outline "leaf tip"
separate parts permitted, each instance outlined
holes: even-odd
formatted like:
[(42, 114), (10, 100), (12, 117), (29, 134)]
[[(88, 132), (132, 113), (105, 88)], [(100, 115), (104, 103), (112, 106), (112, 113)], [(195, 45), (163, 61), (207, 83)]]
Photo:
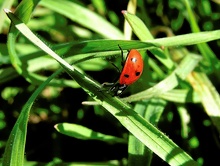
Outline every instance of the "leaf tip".
[(121, 12), (123, 15), (127, 14), (127, 11), (126, 10), (122, 10)]
[(6, 14), (11, 13), (12, 13), (12, 11), (8, 9), (5, 8), (4, 11)]
[(54, 128), (58, 130), (58, 124), (56, 124), (55, 123)]

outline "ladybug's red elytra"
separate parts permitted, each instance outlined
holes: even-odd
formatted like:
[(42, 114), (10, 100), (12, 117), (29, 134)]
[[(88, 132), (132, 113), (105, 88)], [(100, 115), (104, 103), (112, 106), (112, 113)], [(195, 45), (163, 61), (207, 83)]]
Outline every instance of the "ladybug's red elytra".
[[(118, 82), (114, 83), (114, 85), (108, 90), (114, 92), (114, 96), (118, 96), (122, 94), (127, 87), (137, 81), (140, 77), (143, 71), (144, 62), (143, 61), (141, 54), (135, 49), (131, 49), (128, 53), (121, 72)], [(123, 58), (123, 51), (120, 46), (119, 47)]]

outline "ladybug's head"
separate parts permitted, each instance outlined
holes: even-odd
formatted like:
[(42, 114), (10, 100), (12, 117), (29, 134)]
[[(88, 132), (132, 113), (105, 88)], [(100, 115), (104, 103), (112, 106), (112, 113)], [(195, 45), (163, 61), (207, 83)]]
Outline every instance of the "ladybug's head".
[(113, 96), (120, 96), (128, 86), (125, 84), (116, 83), (116, 84), (109, 89), (109, 91), (113, 92)]

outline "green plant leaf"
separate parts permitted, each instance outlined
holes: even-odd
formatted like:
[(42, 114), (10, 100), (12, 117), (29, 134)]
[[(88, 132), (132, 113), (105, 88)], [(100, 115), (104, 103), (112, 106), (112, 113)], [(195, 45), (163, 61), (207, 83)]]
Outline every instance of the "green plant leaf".
[(200, 97), (199, 97), (198, 93), (195, 92), (191, 90), (185, 89), (175, 89), (171, 90), (165, 93), (160, 94), (158, 97), (162, 98), (166, 100), (178, 103), (200, 103), (201, 101)]
[(47, 79), (44, 83), (39, 86), (26, 103), (21, 111), (21, 112), (11, 132), (8, 140), (7, 143), (3, 157), (3, 166), (14, 165), (23, 165), (24, 161), (24, 153), (26, 140), (27, 126), (29, 115), (30, 110), (36, 98), (48, 84), (60, 71), (57, 71)]
[(7, 17), (6, 16), (3, 9), (8, 8), (10, 8), (12, 5), (14, 1), (15, 0), (8, 0), (6, 1), (7, 0), (3, 1), (0, 3), (0, 19), (1, 17), (0, 26), (0, 33), (2, 33), (2, 29), (4, 25), (4, 23)]
[[(149, 30), (142, 21), (142, 20), (137, 17), (136, 15), (130, 14), (130, 13), (126, 11), (122, 11), (123, 14), (126, 19), (132, 28), (132, 29), (137, 36), (141, 41), (147, 41), (152, 40), (154, 39)], [(165, 54), (162, 50), (158, 48), (153, 48), (155, 49), (150, 50), (168, 69), (172, 69), (174, 66), (174, 64), (170, 58), (170, 57)]]
[(98, 140), (107, 142), (112, 143), (126, 143), (128, 142), (124, 139), (109, 135), (106, 135), (99, 132), (96, 132), (90, 129), (80, 125), (67, 123), (62, 123), (55, 125), (55, 129), (59, 132), (65, 135), (79, 139), (86, 140)]
[(220, 116), (220, 96), (216, 89), (215, 88), (212, 83), (204, 73), (200, 73), (194, 72), (190, 74), (189, 79), (189, 83), (190, 81), (192, 85), (196, 92), (198, 93), (205, 110), (205, 111), (209, 117), (210, 117), (218, 132), (219, 134), (220, 132), (220, 124), (219, 120)]
[[(96, 32), (107, 38), (114, 39), (123, 39), (124, 37), (122, 33), (115, 27), (100, 16), (84, 7), (79, 5), (76, 3), (70, 1), (64, 0), (55, 0), (57, 1), (51, 0), (43, 0), (39, 3), (42, 5), (57, 12), (66, 16), (67, 17), (83, 26)], [(99, 26), (97, 26), (97, 21), (99, 24)]]
[(79, 72), (75, 67), (70, 65), (48, 47), (39, 39), (27, 28), (25, 24), (21, 24), (21, 21), (13, 15), (10, 11), (6, 10), (8, 16), (14, 23), (17, 28), (29, 39), (36, 45), (40, 48), (46, 52), (57, 61), (58, 61), (67, 73), (78, 82), (85, 91), (104, 108), (107, 110), (120, 121), (120, 123), (124, 126), (136, 137), (150, 149), (156, 154), (171, 165), (197, 165), (197, 163), (185, 152), (180, 148), (164, 134), (131, 109), (129, 105), (123, 102), (117, 97), (113, 97), (109, 94), (100, 90), (100, 85), (93, 80), (87, 76)]
[[(201, 53), (205, 60), (205, 61), (201, 62), (205, 65), (205, 71), (206, 69), (209, 73), (210, 72), (217, 69), (219, 72), (220, 66), (220, 64), (218, 59), (214, 53), (208, 45), (207, 43), (206, 43), (197, 44), (197, 45)], [(193, 32), (197, 33), (200, 32), (200, 29), (196, 21), (196, 19), (192, 11), (188, 0), (184, 0), (185, 2), (185, 3), (189, 17), (188, 19), (191, 27), (192, 31)], [(217, 76), (220, 74), (216, 74)]]

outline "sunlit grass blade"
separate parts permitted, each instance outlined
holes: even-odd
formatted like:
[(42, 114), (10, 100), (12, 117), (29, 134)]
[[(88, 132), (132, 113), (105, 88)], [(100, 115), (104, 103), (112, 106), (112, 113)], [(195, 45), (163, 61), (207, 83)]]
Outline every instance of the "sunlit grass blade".
[(211, 31), (203, 32), (193, 33), (181, 35), (165, 38), (162, 38), (156, 39), (152, 41), (151, 40), (147, 41), (147, 43), (149, 42), (156, 46), (160, 47), (162, 46), (166, 47), (179, 46), (187, 46), (196, 44), (201, 43), (209, 42), (214, 40), (218, 40), (220, 37), (219, 38), (220, 32), (220, 30), (213, 30), (215, 31)]
[[(132, 38), (132, 30), (130, 26), (126, 20), (125, 19), (124, 26), (124, 31), (125, 39), (127, 40), (131, 40)], [(127, 11), (134, 14), (136, 13), (137, 5), (137, 0), (129, 0), (127, 7)], [(123, 11), (122, 12), (123, 14)]]
[(219, 122), (220, 114), (220, 98), (219, 94), (207, 76), (203, 73), (201, 73), (193, 72), (193, 73), (189, 75), (188, 79), (191, 84), (196, 92), (198, 93), (201, 98), (201, 101), (207, 114), (211, 119), (213, 123), (218, 131), (219, 134), (220, 132), (220, 120)]
[(126, 143), (128, 142), (124, 139), (109, 135), (106, 135), (99, 132), (96, 132), (90, 129), (80, 125), (67, 123), (62, 123), (55, 125), (55, 129), (59, 132), (65, 135), (79, 139), (86, 140), (98, 140), (107, 142), (112, 143)]
[(132, 29), (139, 39), (142, 41), (152, 40), (153, 38), (153, 37), (150, 32), (149, 30), (143, 22), (136, 16), (126, 11), (122, 11), (122, 13), (132, 28)]
[[(103, 91), (99, 91), (100, 85), (86, 75), (80, 73), (75, 67), (70, 65), (64, 60), (54, 52), (41, 41), (27, 28), (25, 24), (17, 25), (18, 22), (21, 23), (11, 12), (6, 10), (8, 15), (14, 23), (17, 28), (32, 42), (40, 48), (46, 52), (52, 57), (60, 63), (60, 64), (71, 77), (74, 78), (89, 95), (107, 110), (116, 118), (120, 121), (121, 124), (125, 127), (136, 137), (150, 149), (156, 154), (171, 165), (197, 165), (197, 163), (184, 151), (180, 148), (172, 141), (155, 127), (131, 109), (129, 105), (121, 101), (119, 98), (115, 97), (114, 98), (109, 94)], [(22, 28), (19, 27), (22, 26)]]
[[(22, 64), (17, 55), (16, 56), (15, 48), (15, 44), (16, 38), (19, 32), (14, 26), (11, 26), (10, 29), (10, 33), (8, 35), (8, 42), (7, 44), (10, 57), (12, 65), (13, 65), (19, 74), (23, 72), (22, 69)], [(33, 11), (38, 1), (39, 0), (35, 1), (33, 0), (27, 1), (29, 0), (25, 0), (20, 3), (15, 12), (17, 16), (18, 17), (26, 23), (30, 18)], [(7, 10), (6, 8), (5, 10)]]
[(3, 166), (14, 165), (23, 165), (24, 161), (24, 156), (25, 146), (26, 140), (27, 126), (29, 115), (30, 110), (36, 98), (54, 77), (60, 72), (58, 71), (52, 75), (40, 86), (39, 86), (26, 103), (21, 111), (21, 112), (11, 132), (8, 140), (7, 143), (3, 157)]
[(182, 138), (188, 138), (190, 131), (189, 126), (188, 126), (190, 121), (190, 117), (188, 112), (187, 111), (187, 110), (184, 106), (179, 104), (178, 106), (177, 104), (177, 109), (179, 113), (180, 117), (181, 125), (181, 134)]
[(186, 89), (175, 89), (171, 90), (165, 93), (163, 93), (157, 96), (164, 99), (168, 101), (171, 101), (177, 103), (189, 103), (187, 102), (192, 103), (200, 103), (201, 101), (200, 97), (199, 96), (195, 91)]
[[(108, 22), (100, 16), (88, 9), (83, 7), (76, 3), (70, 1), (64, 0), (55, 0), (57, 1), (51, 0), (43, 0), (39, 3), (42, 5), (59, 13), (64, 15), (74, 21), (87, 28), (92, 30), (105, 37), (111, 39), (123, 39), (124, 37), (122, 33), (114, 26)], [(100, 26), (97, 26), (97, 22), (98, 22)]]
[[(161, 99), (157, 98), (153, 98), (149, 100), (140, 101), (135, 104), (134, 110), (148, 121), (155, 126), (157, 126), (157, 124), (159, 121), (164, 109), (167, 104), (167, 102)], [(153, 157), (153, 152), (148, 149), (147, 147), (131, 134), (129, 136), (129, 144), (128, 148), (129, 154), (129, 161), (130, 165), (148, 165), (151, 163), (152, 155)]]
[[(202, 43), (197, 45), (201, 53), (205, 60), (205, 61), (201, 62), (206, 66), (205, 69), (206, 71), (211, 72), (216, 69), (219, 70), (220, 66), (219, 60), (218, 59), (214, 53), (208, 45), (207, 43)], [(188, 19), (192, 30), (192, 32), (197, 33), (195, 32), (200, 32), (200, 29), (197, 23), (196, 19), (190, 6), (190, 4), (188, 0), (185, 0), (185, 3), (189, 17)], [(218, 74), (217, 75), (218, 77)]]
[(8, 8), (10, 8), (12, 5), (14, 1), (15, 0), (8, 0), (6, 1), (2, 1), (0, 5), (0, 19), (1, 17), (0, 24), (0, 33), (2, 33), (2, 29), (4, 25), (4, 23), (7, 17), (6, 16), (3, 9)]
[[(10, 59), (13, 66), (19, 74), (21, 74), (27, 81), (32, 82), (39, 85), (40, 84), (47, 79), (46, 78), (37, 74), (30, 72), (27, 70), (27, 66), (21, 60), (18, 56), (15, 50), (16, 50), (15, 46), (16, 40), (16, 38), (19, 32), (14, 26), (10, 26), (10, 31), (8, 35), (8, 41), (7, 43)], [(35, 6), (36, 6), (39, 1), (37, 0), (23, 0), (16, 9), (15, 14), (16, 12), (16, 17), (18, 17), (25, 22), (29, 22), (28, 21), (30, 18)], [(55, 80), (53, 81), (54, 85), (58, 85), (62, 84), (61, 81), (57, 80)]]
[[(122, 11), (123, 14), (126, 19), (132, 28), (132, 29), (137, 36), (141, 41), (145, 41), (152, 40), (154, 39), (149, 30), (146, 26), (141, 19), (139, 19), (136, 15), (130, 14), (130, 13), (126, 11)], [(174, 66), (174, 64), (170, 58), (170, 57), (165, 54), (161, 49), (157, 48), (150, 50), (161, 62), (162, 63), (169, 69), (172, 69)]]
[(171, 37), (155, 39), (153, 40), (149, 40), (145, 42), (130, 40), (132, 41), (122, 40), (90, 40), (79, 42), (72, 42), (64, 44), (63, 46), (67, 47), (67, 46), (71, 48), (69, 51), (70, 53), (79, 54), (95, 53), (116, 51), (113, 53), (120, 53), (120, 51), (118, 48), (118, 43), (122, 48), (123, 50), (127, 50), (132, 48), (137, 49), (153, 49), (156, 47), (163, 47), (161, 46), (168, 47), (172, 47), (187, 46), (196, 44), (200, 43), (209, 42), (211, 41), (220, 39), (220, 30), (213, 30), (215, 31), (205, 32), (193, 33), (175, 36)]

